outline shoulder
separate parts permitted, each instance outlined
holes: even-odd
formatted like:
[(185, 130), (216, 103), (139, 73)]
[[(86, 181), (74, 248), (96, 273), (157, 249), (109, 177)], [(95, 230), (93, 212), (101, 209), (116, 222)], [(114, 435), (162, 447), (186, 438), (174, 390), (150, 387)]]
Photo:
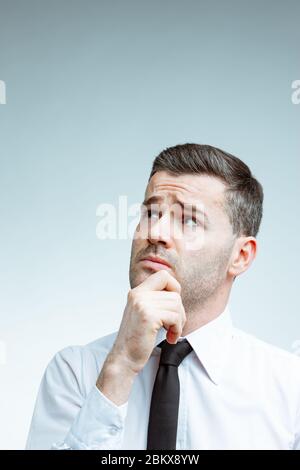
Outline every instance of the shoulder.
[(237, 328), (233, 328), (233, 342), (235, 353), (239, 355), (245, 362), (249, 361), (258, 370), (264, 369), (265, 373), (269, 373), (283, 377), (291, 376), (295, 381), (295, 373), (300, 380), (300, 357), (297, 355), (284, 349), (269, 343)]
[(74, 345), (68, 346), (58, 351), (54, 356), (54, 360), (58, 361), (62, 361), (70, 364), (77, 363), (81, 361), (94, 359), (98, 361), (106, 357), (112, 347), (118, 332), (114, 332), (99, 338), (91, 342), (84, 345)]
[(112, 347), (118, 332), (114, 332), (99, 338), (85, 345), (70, 345), (60, 350), (53, 356), (46, 369), (45, 378), (52, 381), (66, 382), (71, 385), (77, 387), (82, 395), (86, 395), (95, 382), (100, 372), (105, 359)]

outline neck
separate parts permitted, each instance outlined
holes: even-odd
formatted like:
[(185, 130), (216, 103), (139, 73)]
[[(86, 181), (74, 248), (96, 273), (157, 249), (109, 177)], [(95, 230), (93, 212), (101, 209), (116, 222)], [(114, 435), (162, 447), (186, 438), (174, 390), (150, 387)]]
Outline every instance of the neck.
[(182, 332), (182, 336), (186, 336), (186, 335), (203, 326), (218, 317), (225, 309), (228, 302), (229, 296), (229, 291), (228, 293), (212, 298), (207, 299), (203, 304), (199, 305), (194, 309), (186, 310), (186, 315), (187, 319)]

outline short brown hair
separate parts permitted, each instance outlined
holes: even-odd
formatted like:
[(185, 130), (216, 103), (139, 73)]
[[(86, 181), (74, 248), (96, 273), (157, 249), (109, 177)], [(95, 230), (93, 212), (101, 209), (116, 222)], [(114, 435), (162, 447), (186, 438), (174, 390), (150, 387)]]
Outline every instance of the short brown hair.
[(238, 158), (218, 148), (208, 145), (203, 145), (191, 143), (186, 143), (167, 148), (160, 153), (155, 159), (153, 163), (149, 181), (154, 174), (159, 171), (166, 171), (171, 174), (204, 174), (217, 177), (223, 181), (227, 187), (225, 191), (225, 209), (231, 222), (234, 234), (248, 236), (256, 236), (260, 226), (263, 210), (263, 189), (261, 184), (255, 179), (247, 165)]

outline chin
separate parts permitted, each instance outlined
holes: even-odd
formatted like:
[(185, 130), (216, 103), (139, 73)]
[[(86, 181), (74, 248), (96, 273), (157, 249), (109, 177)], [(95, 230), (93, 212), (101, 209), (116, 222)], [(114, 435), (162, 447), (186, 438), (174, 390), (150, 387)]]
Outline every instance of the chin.
[(130, 283), (131, 289), (135, 288), (136, 287), (142, 283), (151, 273), (145, 272), (140, 272), (142, 271), (133, 273), (130, 276)]

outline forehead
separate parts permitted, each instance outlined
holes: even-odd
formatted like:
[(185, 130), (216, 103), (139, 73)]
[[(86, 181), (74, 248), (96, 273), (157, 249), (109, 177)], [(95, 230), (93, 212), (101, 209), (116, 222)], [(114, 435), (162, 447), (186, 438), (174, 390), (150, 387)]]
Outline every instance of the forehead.
[(203, 204), (207, 209), (212, 209), (223, 205), (224, 197), (224, 192), (226, 188), (225, 184), (218, 178), (213, 176), (193, 174), (172, 175), (164, 171), (159, 171), (152, 176), (146, 188), (145, 195), (145, 200), (153, 195), (157, 196), (159, 195), (165, 198), (166, 200), (179, 198), (187, 202)]

